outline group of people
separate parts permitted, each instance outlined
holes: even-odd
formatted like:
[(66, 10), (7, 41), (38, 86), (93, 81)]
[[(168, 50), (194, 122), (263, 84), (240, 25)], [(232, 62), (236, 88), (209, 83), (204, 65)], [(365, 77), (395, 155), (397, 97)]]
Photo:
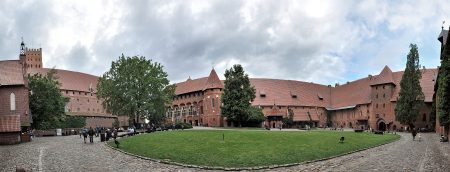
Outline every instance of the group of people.
[(89, 141), (90, 143), (94, 143), (93, 139), (95, 134), (95, 137), (98, 137), (104, 134), (106, 134), (106, 141), (107, 141), (111, 138), (112, 138), (116, 139), (118, 134), (117, 131), (117, 129), (113, 129), (113, 131), (112, 131), (109, 129), (102, 127), (97, 127), (94, 129), (91, 127), (88, 128), (90, 129), (84, 128), (82, 129), (80, 133), (80, 139), (82, 134), (83, 135), (84, 141), (85, 144), (88, 136), (89, 136)]

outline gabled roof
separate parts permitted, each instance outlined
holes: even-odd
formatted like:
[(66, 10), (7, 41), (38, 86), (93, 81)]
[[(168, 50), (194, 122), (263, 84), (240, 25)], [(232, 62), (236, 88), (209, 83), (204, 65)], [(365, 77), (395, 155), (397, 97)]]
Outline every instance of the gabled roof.
[(217, 88), (224, 88), (224, 86), (222, 82), (219, 78), (215, 70), (213, 69), (212, 69), (208, 78), (207, 79), (206, 83), (205, 84), (205, 88), (204, 86), (203, 90)]
[(21, 65), (19, 60), (7, 60), (5, 61), (0, 61), (0, 85), (24, 85), (24, 80), (22, 70), (22, 65)]
[[(57, 79), (60, 83), (60, 89), (67, 90), (73, 90), (77, 91), (90, 92), (91, 87), (93, 92), (96, 92), (96, 88), (98, 80), (98, 77), (96, 76), (84, 73), (58, 69), (55, 69), (57, 73), (57, 75), (56, 73)], [(44, 75), (45, 75), (52, 69), (44, 68), (30, 68), (27, 72), (32, 75), (38, 73)]]
[(395, 85), (393, 78), (391, 69), (386, 65), (383, 69), (380, 74), (374, 77), (370, 85), (375, 85), (386, 84), (391, 83)]
[(207, 77), (200, 78), (196, 79), (192, 79), (189, 77), (186, 81), (182, 82), (176, 84), (175, 94), (177, 95), (194, 92), (199, 91), (203, 91), (207, 89), (216, 88), (224, 88), (223, 82), (220, 80), (215, 70), (213, 69), (212, 69), (209, 76)]

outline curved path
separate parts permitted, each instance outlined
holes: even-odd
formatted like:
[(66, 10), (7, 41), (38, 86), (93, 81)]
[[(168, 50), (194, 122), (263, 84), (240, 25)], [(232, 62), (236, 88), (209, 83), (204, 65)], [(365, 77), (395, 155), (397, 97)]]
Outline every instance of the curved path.
[[(14, 171), (16, 167), (20, 167), (34, 171), (205, 171), (199, 169), (185, 168), (178, 166), (159, 163), (137, 158), (112, 150), (95, 138), (95, 144), (84, 144), (82, 140), (77, 136), (66, 136), (64, 137), (50, 137), (36, 138), (33, 142), (16, 145), (4, 146), (0, 146), (0, 171)], [(426, 134), (422, 134), (422, 141), (413, 141), (409, 133), (399, 133), (402, 137), (399, 141), (375, 148), (344, 156), (324, 161), (283, 168), (263, 170), (262, 171), (450, 171), (450, 143), (440, 143), (436, 134), (432, 133)]]

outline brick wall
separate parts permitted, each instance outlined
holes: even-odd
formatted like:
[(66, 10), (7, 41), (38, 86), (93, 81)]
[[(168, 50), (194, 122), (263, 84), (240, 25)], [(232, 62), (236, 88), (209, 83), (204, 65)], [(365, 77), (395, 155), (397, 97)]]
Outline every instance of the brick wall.
[(18, 132), (10, 132), (6, 133), (0, 133), (0, 145), (11, 144), (15, 144), (20, 143), (20, 133)]
[(61, 90), (62, 95), (69, 98), (69, 101), (66, 106), (66, 111), (69, 112), (81, 112), (87, 114), (111, 114), (106, 112), (102, 105), (102, 101), (98, 99), (97, 98), (95, 93), (92, 94), (88, 92), (69, 90)]
[[(29, 111), (28, 90), (23, 86), (1, 86), (0, 89), (0, 115), (20, 115), (21, 119), (21, 124), (27, 126), (29, 126), (31, 121), (31, 117), (29, 114), (28, 109)], [(14, 93), (15, 97), (15, 101), (16, 109), (15, 111), (11, 111), (10, 106), (10, 97), (11, 93)]]
[(221, 123), (221, 108), (220, 110), (221, 102), (221, 97), (222, 93), (221, 89), (209, 89), (204, 92), (203, 106), (203, 123), (208, 125), (209, 126), (215, 126), (215, 127), (223, 125), (223, 120)]
[(114, 122), (115, 118), (96, 117), (86, 117), (86, 127), (97, 127), (97, 126), (101, 127), (105, 127), (110, 128), (112, 127), (112, 123)]

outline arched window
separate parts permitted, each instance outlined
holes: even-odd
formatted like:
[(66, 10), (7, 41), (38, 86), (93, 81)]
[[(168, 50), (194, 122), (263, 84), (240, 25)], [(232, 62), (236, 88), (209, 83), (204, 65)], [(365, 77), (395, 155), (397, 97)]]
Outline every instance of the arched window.
[(16, 94), (12, 93), (10, 95), (10, 109), (11, 111), (15, 111), (16, 110), (16, 106), (15, 95)]

